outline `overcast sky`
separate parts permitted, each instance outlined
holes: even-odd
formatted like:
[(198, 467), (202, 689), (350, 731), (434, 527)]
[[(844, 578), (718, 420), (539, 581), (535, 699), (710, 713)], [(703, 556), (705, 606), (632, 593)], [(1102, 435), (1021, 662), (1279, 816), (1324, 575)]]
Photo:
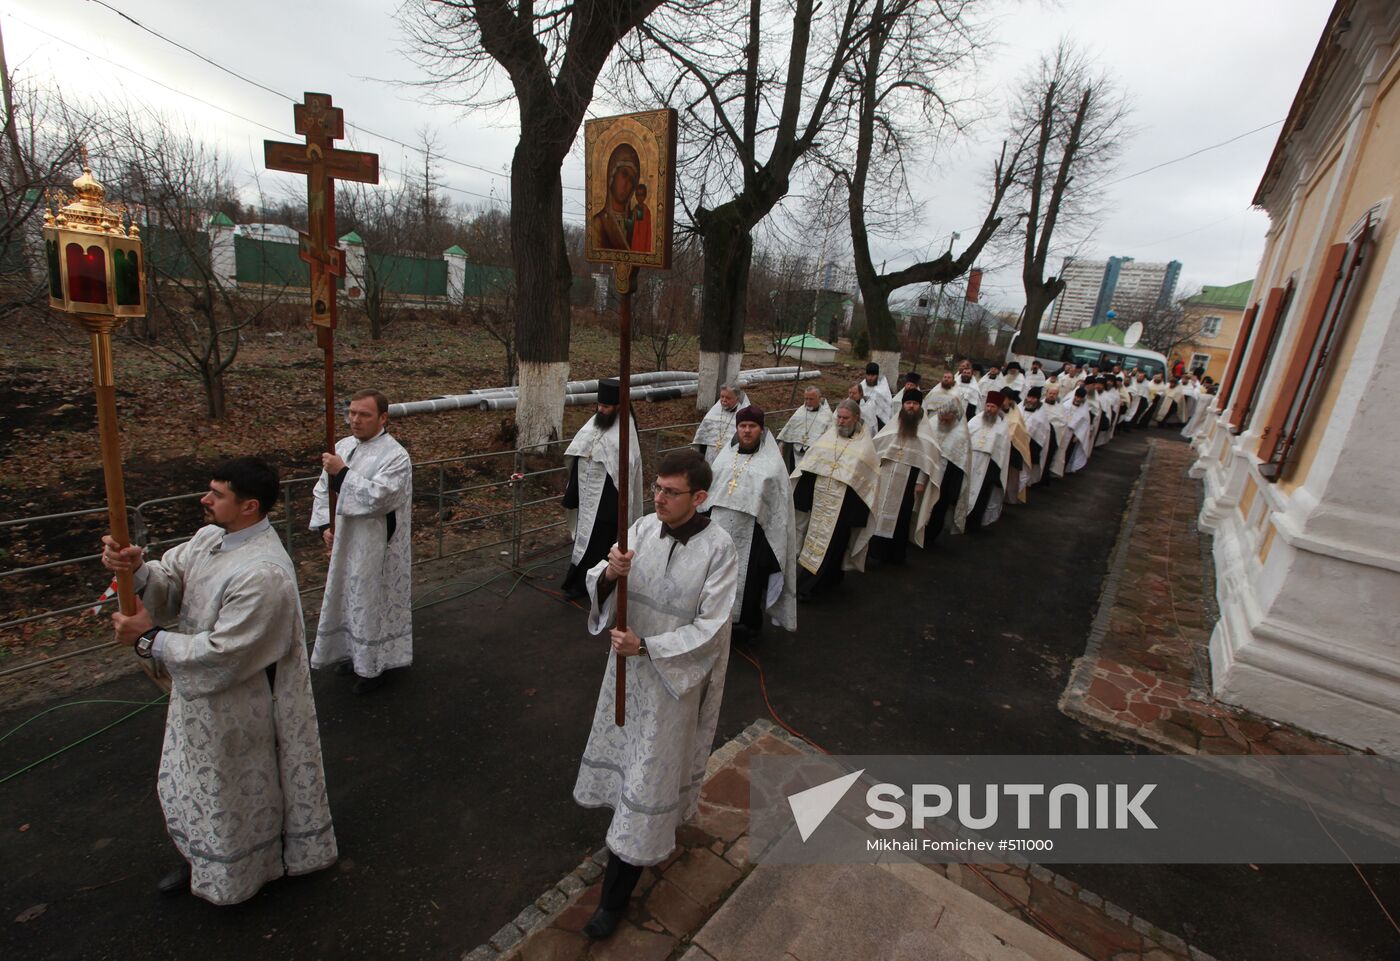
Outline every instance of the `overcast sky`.
[[(1182, 261), (1182, 287), (1229, 284), (1254, 277), (1268, 219), (1249, 204), (1332, 4), (1332, 0), (1069, 0), (1058, 3), (996, 1), (995, 48), (984, 58), (975, 80), (990, 113), (997, 114), (1016, 80), (1062, 36), (1070, 36), (1092, 53), (1131, 98), (1134, 133), (1121, 159), (1120, 178), (1273, 123), (1265, 129), (1200, 155), (1124, 181), (1107, 189), (1103, 223), (1075, 252), (1085, 256), (1125, 255), (1144, 261)], [(457, 200), (504, 204), (509, 192), (505, 176), (516, 141), (512, 110), (474, 112), (423, 103), (412, 89), (386, 82), (420, 76), (402, 52), (403, 41), (393, 17), (396, 0), (217, 0), (107, 0), (111, 7), (249, 78), (298, 99), (305, 89), (331, 93), (351, 124), (413, 144), (425, 128), (435, 130), (444, 156), (438, 177)], [(139, 100), (183, 119), (202, 136), (217, 142), (248, 170), (260, 167), (264, 137), (291, 137), (291, 102), (230, 75), (149, 34), (92, 0), (7, 0), (2, 16), (10, 70), (41, 79), (81, 66), (84, 86)], [(920, 251), (945, 249), (951, 230), (968, 236), (981, 219), (985, 172), (1000, 139), (1000, 121), (992, 118), (925, 166), (914, 189), (925, 210), (921, 226), (874, 252), (901, 266)], [(351, 146), (379, 152), (387, 179), (421, 166), (421, 157), (409, 149), (360, 131), (351, 133)], [(1016, 268), (990, 273), (983, 286), (995, 306), (1017, 309), (1023, 302)], [(582, 163), (577, 150), (564, 169), (566, 215), (581, 216)], [(262, 174), (264, 189), (286, 189), (283, 174)]]

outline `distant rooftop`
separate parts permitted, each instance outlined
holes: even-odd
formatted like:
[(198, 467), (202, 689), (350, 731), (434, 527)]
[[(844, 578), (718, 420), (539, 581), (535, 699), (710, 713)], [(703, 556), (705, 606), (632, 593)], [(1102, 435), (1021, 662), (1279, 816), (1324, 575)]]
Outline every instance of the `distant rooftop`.
[(1215, 286), (1205, 285), (1200, 293), (1184, 300), (1187, 304), (1235, 309), (1243, 309), (1247, 306), (1249, 297), (1253, 284), (1253, 280), (1247, 280), (1228, 286)]
[(1063, 336), (1099, 343), (1103, 343), (1122, 346), (1124, 339), (1124, 331), (1112, 323), (1106, 322), (1063, 334)]

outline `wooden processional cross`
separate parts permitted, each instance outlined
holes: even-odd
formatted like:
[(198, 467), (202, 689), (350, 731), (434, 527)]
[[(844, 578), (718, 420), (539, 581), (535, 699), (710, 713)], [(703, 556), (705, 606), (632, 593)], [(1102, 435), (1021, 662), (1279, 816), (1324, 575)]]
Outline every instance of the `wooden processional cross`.
[[(336, 148), (334, 142), (344, 138), (343, 110), (332, 105), (331, 95), (307, 92), (303, 103), (294, 105), (295, 133), (305, 136), (305, 144), (265, 141), (265, 165), (268, 169), (306, 175), (308, 184), (308, 230), (300, 233), (300, 258), (310, 266), (311, 321), (324, 357), (326, 451), (334, 453), (337, 432), (334, 386), (334, 333), (337, 323), (336, 279), (345, 276), (344, 251), (336, 246), (335, 180), (375, 184), (379, 183), (378, 154)], [(335, 493), (330, 491), (330, 521), (334, 525)]]

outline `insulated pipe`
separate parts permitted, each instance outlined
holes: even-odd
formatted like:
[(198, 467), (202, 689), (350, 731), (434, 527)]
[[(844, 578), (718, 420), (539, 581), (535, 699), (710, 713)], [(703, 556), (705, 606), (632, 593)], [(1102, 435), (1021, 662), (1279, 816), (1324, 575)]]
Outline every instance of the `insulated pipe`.
[[(516, 409), (518, 405), (518, 387), (496, 387), (481, 389), (464, 394), (448, 395), (421, 401), (390, 404), (389, 414), (394, 417), (463, 409), (477, 409), (495, 411)], [(657, 401), (695, 395), (698, 390), (698, 373), (683, 371), (659, 371), (635, 374), (631, 380), (638, 388), (633, 395), (639, 400)], [(820, 371), (810, 368), (799, 371), (797, 367), (790, 367), (760, 368), (741, 372), (738, 378), (740, 385), (748, 385), (791, 381), (796, 374), (799, 380), (820, 377)], [(596, 380), (572, 381), (566, 385), (565, 405), (570, 406), (596, 404), (598, 384)]]

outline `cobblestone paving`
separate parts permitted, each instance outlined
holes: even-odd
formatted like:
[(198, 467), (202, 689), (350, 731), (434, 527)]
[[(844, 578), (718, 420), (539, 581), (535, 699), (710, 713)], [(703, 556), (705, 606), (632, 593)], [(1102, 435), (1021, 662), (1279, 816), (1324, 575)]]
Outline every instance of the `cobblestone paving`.
[(1200, 484), (1185, 474), (1195, 455), (1190, 445), (1154, 438), (1123, 527), (1088, 650), (1078, 665), (1061, 704), (1066, 713), (1097, 728), (1167, 752), (1216, 755), (1347, 754), (1347, 747), (1215, 700), (1210, 694), (1208, 645), (1214, 622), (1214, 589), (1207, 539), (1195, 526), (1200, 504)]
[[(748, 856), (749, 765), (754, 755), (790, 755), (817, 752), (767, 720), (759, 720), (712, 755), (697, 819), (680, 830), (678, 850), (665, 862), (644, 872), (627, 916), (611, 939), (591, 943), (580, 931), (598, 904), (606, 849), (597, 852), (540, 897), (487, 943), (463, 955), (465, 961), (710, 961), (711, 955), (690, 942), (754, 867)], [(1210, 956), (1137, 916), (1039, 865), (928, 865), (923, 865), (1007, 913), (1043, 931), (1094, 961), (1213, 961)], [(853, 944), (851, 957), (859, 957), (860, 946)]]

